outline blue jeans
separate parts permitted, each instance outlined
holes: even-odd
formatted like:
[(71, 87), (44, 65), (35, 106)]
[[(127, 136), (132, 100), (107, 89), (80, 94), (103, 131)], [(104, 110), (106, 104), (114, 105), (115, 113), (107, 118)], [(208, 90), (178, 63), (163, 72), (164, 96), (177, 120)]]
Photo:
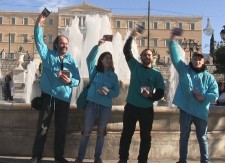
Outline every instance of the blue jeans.
[(84, 159), (86, 152), (87, 144), (88, 146), (89, 137), (93, 129), (94, 124), (97, 117), (97, 138), (96, 142), (94, 158), (97, 159), (99, 159), (102, 153), (102, 150), (104, 142), (104, 138), (106, 134), (106, 128), (111, 115), (111, 108), (97, 104), (94, 103), (89, 101), (87, 104), (85, 111), (84, 130), (82, 131), (82, 135), (80, 141), (80, 145), (78, 155), (79, 158)]
[(209, 163), (208, 145), (207, 132), (208, 124), (207, 126), (207, 121), (191, 115), (181, 110), (180, 111), (180, 147), (179, 152), (180, 156), (179, 161), (181, 163), (186, 163), (187, 161), (188, 143), (189, 137), (191, 130), (191, 124), (194, 123), (196, 129), (196, 133), (200, 149), (201, 160), (199, 161), (202, 163)]

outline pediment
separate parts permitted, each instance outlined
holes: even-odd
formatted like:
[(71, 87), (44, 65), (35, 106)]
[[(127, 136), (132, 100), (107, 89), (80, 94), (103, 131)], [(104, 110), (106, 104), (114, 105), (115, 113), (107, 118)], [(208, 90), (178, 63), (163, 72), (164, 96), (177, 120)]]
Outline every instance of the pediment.
[(102, 8), (91, 5), (85, 2), (79, 5), (76, 5), (72, 6), (59, 8), (58, 12), (61, 14), (66, 13), (76, 13), (83, 14), (81, 13), (86, 14), (96, 14), (94, 13), (103, 14), (111, 14), (112, 12), (113, 11)]

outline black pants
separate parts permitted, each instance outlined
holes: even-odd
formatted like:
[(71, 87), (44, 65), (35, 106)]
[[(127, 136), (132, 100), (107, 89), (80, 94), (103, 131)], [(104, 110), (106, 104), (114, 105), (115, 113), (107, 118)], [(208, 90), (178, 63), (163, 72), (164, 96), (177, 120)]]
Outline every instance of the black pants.
[(39, 117), (38, 122), (37, 131), (34, 142), (33, 147), (32, 153), (32, 157), (36, 157), (41, 160), (43, 153), (44, 145), (46, 140), (47, 134), (49, 128), (53, 113), (54, 113), (55, 123), (55, 127), (54, 148), (54, 158), (59, 159), (63, 158), (64, 152), (66, 129), (68, 118), (68, 114), (70, 103), (66, 102), (50, 96), (50, 95), (43, 93), (42, 94), (43, 101), (42, 108), (39, 113)]
[(126, 104), (123, 116), (123, 130), (121, 135), (120, 144), (119, 155), (121, 160), (128, 160), (129, 156), (129, 150), (131, 142), (132, 137), (134, 133), (136, 125), (136, 122), (139, 121), (140, 131), (140, 139), (141, 139), (140, 143), (139, 154), (137, 159), (140, 161), (147, 161), (149, 152), (151, 147), (151, 133), (154, 116), (154, 112), (153, 108), (138, 108), (130, 104)]

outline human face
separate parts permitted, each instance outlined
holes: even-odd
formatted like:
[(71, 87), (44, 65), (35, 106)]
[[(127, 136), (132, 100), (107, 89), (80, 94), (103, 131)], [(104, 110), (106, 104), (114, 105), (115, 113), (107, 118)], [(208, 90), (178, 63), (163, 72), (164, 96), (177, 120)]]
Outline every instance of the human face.
[(191, 61), (194, 68), (198, 68), (197, 69), (202, 67), (204, 63), (204, 58), (198, 56), (194, 56), (194, 58), (193, 56)]
[(152, 52), (150, 50), (146, 50), (145, 52), (141, 54), (141, 60), (143, 65), (147, 67), (150, 67), (153, 59)]
[(57, 44), (56, 46), (57, 50), (60, 56), (61, 56), (66, 54), (68, 49), (68, 39), (66, 37), (62, 36), (59, 38), (58, 46)]
[(104, 69), (105, 70), (112, 67), (113, 63), (112, 56), (109, 54), (107, 54), (102, 60), (102, 62)]

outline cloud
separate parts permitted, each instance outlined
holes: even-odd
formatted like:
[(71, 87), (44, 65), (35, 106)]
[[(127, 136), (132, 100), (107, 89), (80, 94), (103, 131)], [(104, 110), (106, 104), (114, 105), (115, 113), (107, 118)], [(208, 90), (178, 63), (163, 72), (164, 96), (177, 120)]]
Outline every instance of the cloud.
[(40, 11), (44, 10), (42, 9), (46, 7), (47, 8), (49, 8), (47, 9), (53, 12), (57, 12), (59, 7), (64, 7), (73, 5), (73, 3), (77, 2), (73, 0), (37, 0), (41, 6), (39, 9)]

